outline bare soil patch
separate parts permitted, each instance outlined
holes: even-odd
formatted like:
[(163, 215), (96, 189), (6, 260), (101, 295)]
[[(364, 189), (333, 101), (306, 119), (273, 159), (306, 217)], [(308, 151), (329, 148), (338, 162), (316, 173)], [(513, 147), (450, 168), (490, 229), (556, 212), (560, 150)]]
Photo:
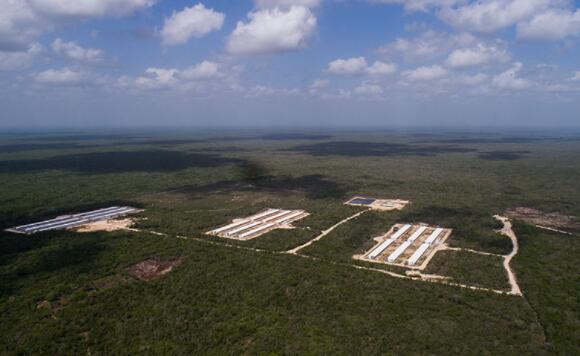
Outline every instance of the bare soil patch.
[(522, 207), (514, 207), (506, 210), (505, 215), (512, 219), (517, 219), (533, 225), (538, 225), (560, 230), (569, 230), (580, 231), (580, 222), (576, 217), (568, 216), (558, 213), (546, 213), (532, 208)]
[(153, 258), (147, 259), (137, 263), (127, 268), (127, 272), (132, 276), (140, 280), (147, 282), (151, 281), (161, 276), (170, 272), (174, 267), (180, 263), (182, 259), (180, 256), (176, 258), (167, 259)]
[(111, 220), (97, 221), (75, 228), (76, 232), (84, 233), (88, 233), (102, 231), (110, 232), (114, 231), (130, 229), (134, 223), (133, 219), (128, 218), (126, 219), (119, 219)]

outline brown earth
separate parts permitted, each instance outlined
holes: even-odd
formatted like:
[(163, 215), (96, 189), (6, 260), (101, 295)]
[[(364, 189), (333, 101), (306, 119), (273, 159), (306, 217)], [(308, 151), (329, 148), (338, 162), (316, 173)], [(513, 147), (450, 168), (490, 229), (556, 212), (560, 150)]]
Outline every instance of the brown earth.
[(165, 274), (170, 272), (173, 268), (181, 262), (182, 258), (178, 256), (178, 258), (167, 259), (163, 260), (158, 258), (152, 258), (144, 260), (133, 265), (127, 268), (127, 272), (132, 276), (140, 280), (147, 282), (151, 281)]
[(510, 208), (506, 210), (505, 214), (508, 218), (521, 220), (530, 224), (542, 226), (557, 229), (580, 231), (580, 222), (576, 217), (563, 215), (558, 213), (546, 213), (532, 208), (522, 207), (516, 207), (514, 208)]
[(78, 227), (74, 229), (76, 232), (85, 233), (95, 232), (102, 231), (111, 232), (121, 230), (129, 230), (134, 223), (133, 219), (128, 218), (126, 219), (121, 219), (107, 220), (97, 221), (87, 224)]

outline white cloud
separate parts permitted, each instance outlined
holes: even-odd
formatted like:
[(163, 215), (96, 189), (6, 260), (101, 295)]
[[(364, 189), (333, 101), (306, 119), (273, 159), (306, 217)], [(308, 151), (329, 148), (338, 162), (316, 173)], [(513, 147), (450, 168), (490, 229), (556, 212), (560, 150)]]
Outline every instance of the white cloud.
[(397, 71), (397, 67), (395, 64), (391, 63), (387, 63), (379, 61), (375, 61), (373, 65), (366, 68), (366, 70), (369, 75), (376, 76), (383, 76), (392, 74), (396, 72)]
[(505, 62), (509, 60), (509, 56), (505, 49), (496, 44), (490, 45), (479, 43), (475, 46), (470, 48), (455, 49), (448, 57), (445, 63), (448, 67), (455, 68), (461, 68), (485, 65), (494, 62)]
[(238, 68), (229, 68), (227, 72), (220, 63), (205, 61), (200, 63), (184, 69), (170, 68), (161, 68), (153, 67), (146, 70), (144, 74), (133, 78), (125, 76), (120, 78), (117, 83), (118, 87), (126, 89), (131, 89), (139, 91), (164, 90), (170, 90), (185, 91), (192, 89), (210, 88), (213, 84), (231, 82), (234, 80)]
[(478, 0), (464, 5), (453, 8), (444, 8), (439, 13), (440, 18), (455, 27), (463, 30), (487, 33), (493, 32), (514, 25), (546, 10), (550, 7), (558, 4), (562, 4), (564, 0)]
[(570, 36), (580, 35), (580, 10), (574, 9), (572, 0), (369, 0), (376, 3), (403, 4), (408, 11), (428, 11), (436, 8), (439, 18), (458, 29), (471, 32), (491, 33), (502, 29), (517, 25), (519, 38), (538, 39), (560, 39)]
[(254, 0), (254, 3), (257, 9), (266, 9), (278, 7), (283, 8), (289, 8), (293, 6), (305, 6), (303, 7), (313, 8), (317, 7), (321, 4), (322, 0)]
[(372, 0), (370, 1), (376, 3), (393, 4), (397, 4), (404, 5), (407, 11), (423, 11), (425, 12), (432, 8), (450, 7), (451, 6), (464, 3), (468, 0)]
[(455, 77), (449, 79), (447, 82), (451, 84), (457, 84), (461, 85), (470, 86), (480, 85), (485, 83), (489, 81), (489, 75), (482, 73), (471, 75), (459, 75)]
[(306, 43), (316, 27), (317, 21), (315, 17), (308, 8), (300, 6), (293, 6), (287, 10), (282, 10), (278, 8), (255, 11), (248, 14), (249, 20), (248, 22), (239, 21), (233, 33), (228, 37), (227, 50), (233, 54), (247, 54), (270, 53), (289, 51), (295, 50), (306, 46)]
[(28, 0), (31, 6), (36, 12), (50, 16), (59, 17), (80, 17), (84, 18), (95, 17), (115, 17), (128, 15), (138, 10), (149, 7), (155, 4), (158, 0)]
[(30, 66), (34, 60), (42, 51), (42, 47), (38, 44), (34, 43), (27, 51), (19, 52), (0, 52), (0, 70), (15, 70), (25, 68)]
[(413, 38), (398, 38), (394, 41), (383, 46), (378, 49), (379, 53), (390, 56), (395, 55), (401, 55), (407, 60), (415, 61), (420, 60), (426, 60), (443, 55), (456, 48), (468, 47), (477, 43), (477, 39), (473, 36), (467, 33), (449, 34), (430, 30), (424, 32)]
[(367, 68), (367, 63), (365, 57), (356, 57), (358, 58), (342, 59), (338, 59), (329, 63), (327, 71), (334, 74), (345, 75), (349, 75), (360, 74), (364, 72)]
[(72, 86), (81, 85), (89, 82), (89, 79), (86, 73), (70, 68), (66, 67), (61, 69), (51, 69), (32, 75), (35, 82), (42, 84), (57, 86)]
[(576, 10), (575, 12), (561, 9), (554, 9), (538, 15), (526, 22), (518, 24), (517, 30), (518, 32), (518, 37), (528, 39), (536, 39), (549, 40), (562, 39), (571, 36), (576, 36), (580, 35), (580, 10)]
[(518, 74), (524, 66), (520, 63), (516, 61), (511, 68), (493, 78), (493, 84), (497, 87), (501, 89), (516, 90), (521, 90), (529, 88), (534, 84), (532, 82), (526, 79), (519, 77)]
[(318, 79), (320, 80), (315, 80), (310, 86), (311, 89), (323, 89), (329, 86), (329, 81), (327, 80), (322, 80)]
[(383, 90), (381, 86), (371, 83), (365, 82), (360, 85), (354, 89), (354, 93), (359, 95), (368, 96), (378, 96), (382, 94), (383, 94)]
[(420, 67), (413, 70), (410, 70), (403, 72), (403, 76), (410, 81), (430, 81), (438, 79), (445, 77), (449, 73), (445, 69), (438, 65), (434, 65), (427, 67)]
[(98, 49), (84, 48), (80, 46), (74, 42), (66, 42), (58, 38), (52, 43), (52, 49), (56, 54), (78, 62), (89, 63), (91, 64), (103, 62), (104, 58), (104, 54), (102, 50)]
[(255, 98), (269, 96), (295, 96), (300, 94), (300, 90), (295, 88), (291, 89), (285, 88), (275, 88), (270, 86), (262, 85), (257, 85), (250, 88), (242, 87), (238, 88), (238, 91), (240, 91), (247, 97), (251, 98)]
[(179, 78), (186, 80), (202, 80), (217, 79), (225, 77), (225, 74), (220, 71), (220, 66), (218, 63), (207, 61), (205, 61), (195, 66), (193, 66), (184, 70), (179, 73)]
[(544, 87), (544, 90), (548, 92), (557, 93), (571, 93), (580, 92), (580, 88), (576, 86), (572, 86), (568, 84), (556, 83), (558, 84), (549, 84)]
[(575, 72), (575, 75), (570, 79), (573, 81), (580, 81), (580, 71), (576, 71), (578, 72)]
[(34, 40), (45, 32), (53, 29), (64, 22), (68, 23), (78, 19), (126, 16), (138, 10), (152, 6), (157, 0), (0, 0), (0, 51), (12, 51), (16, 50), (26, 51)]
[(141, 90), (148, 90), (169, 89), (173, 88), (177, 85), (179, 81), (176, 77), (176, 74), (179, 72), (175, 69), (149, 68), (145, 70), (145, 75), (137, 77), (133, 82), (135, 88)]
[(190, 38), (200, 38), (213, 31), (221, 29), (225, 19), (225, 15), (207, 8), (201, 3), (194, 6), (185, 8), (179, 12), (174, 12), (170, 17), (165, 19), (163, 28), (160, 33), (163, 45), (168, 46), (172, 46), (186, 43)]
[(330, 83), (328, 80), (318, 79), (314, 81), (313, 81), (308, 88), (308, 94), (309, 92), (312, 96), (313, 95), (321, 94), (324, 90), (325, 89), (329, 87)]
[(29, 46), (30, 42), (40, 34), (44, 25), (44, 21), (40, 18), (36, 14), (26, 1), (20, 0), (12, 0), (8, 1), (4, 0), (0, 3), (0, 50), (15, 51), (19, 50), (24, 52)]

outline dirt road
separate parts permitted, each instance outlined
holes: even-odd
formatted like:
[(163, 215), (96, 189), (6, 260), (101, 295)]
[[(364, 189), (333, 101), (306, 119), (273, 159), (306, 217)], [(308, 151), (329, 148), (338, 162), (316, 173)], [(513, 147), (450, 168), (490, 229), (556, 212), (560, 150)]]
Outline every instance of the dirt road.
[(328, 229), (323, 231), (322, 233), (315, 238), (302, 245), (290, 250), (286, 251), (286, 253), (291, 254), (296, 254), (301, 250), (309, 246), (315, 242), (321, 239), (330, 233), (339, 226), (367, 212), (369, 210), (364, 210), (349, 217), (342, 220)]
[[(479, 291), (484, 291), (507, 295), (523, 296), (515, 276), (510, 267), (511, 260), (518, 252), (518, 242), (509, 219), (499, 216), (494, 217), (503, 222), (504, 226), (501, 233), (507, 236), (512, 240), (514, 247), (513, 251), (508, 255), (504, 255), (504, 266), (508, 275), (511, 287), (511, 291), (507, 292), (506, 291), (474, 286), (451, 282), (441, 276), (437, 276), (425, 275), (420, 273), (415, 276), (405, 275), (382, 269), (369, 267), (359, 265), (329, 261), (325, 261), (335, 265), (339, 265), (366, 271), (376, 272), (396, 278), (440, 284)], [(323, 262), (324, 260), (316, 257), (299, 254), (298, 252), (326, 236), (339, 226), (369, 211), (365, 210), (344, 219), (323, 232), (319, 235), (306, 243), (291, 250), (282, 252), (262, 250), (260, 249), (222, 243), (201, 238), (180, 236), (178, 238), (209, 244), (226, 248), (230, 248), (251, 251), (259, 253), (280, 254), (290, 254), (302, 258), (306, 258)], [(168, 236), (167, 234), (151, 231), (142, 231), (153, 234), (164, 236)]]
[(493, 217), (503, 223), (503, 227), (500, 231), (502, 234), (508, 237), (512, 240), (513, 248), (512, 252), (509, 254), (504, 256), (504, 267), (508, 275), (509, 282), (511, 286), (511, 290), (509, 294), (520, 296), (523, 295), (517, 281), (515, 274), (511, 268), (510, 263), (514, 256), (516, 256), (519, 251), (519, 247), (517, 238), (512, 228), (512, 224), (508, 218), (501, 216), (497, 215)]

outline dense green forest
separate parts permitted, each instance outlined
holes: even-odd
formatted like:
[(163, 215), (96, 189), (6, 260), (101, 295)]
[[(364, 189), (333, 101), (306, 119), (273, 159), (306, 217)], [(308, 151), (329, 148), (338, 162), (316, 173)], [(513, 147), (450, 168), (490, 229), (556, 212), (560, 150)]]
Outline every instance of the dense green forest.
[[(367, 266), (403, 273), (401, 268), (352, 260), (352, 256), (368, 250), (375, 243), (373, 238), (400, 222), (424, 222), (454, 229), (449, 246), (493, 253), (494, 257), (452, 250), (437, 253), (426, 272), (448, 276), (454, 282), (507, 291), (507, 279), (500, 256), (512, 251), (511, 240), (495, 232), (500, 226), (492, 216), (519, 205), (580, 218), (580, 138), (562, 135), (386, 132), (279, 133), (243, 132), (174, 133), (170, 132), (5, 134), (0, 137), (0, 228), (114, 204), (127, 204), (145, 209), (136, 222), (137, 231), (100, 232), (96, 233), (53, 232), (27, 236), (0, 232), (0, 354), (265, 354), (576, 354), (580, 352), (580, 280), (575, 265), (580, 253), (580, 237), (549, 232), (516, 221), (520, 250), (512, 263), (525, 297), (517, 297), (398, 278), (352, 266)], [(268, 207), (305, 210), (311, 213), (291, 230), (277, 230), (247, 242), (235, 242), (205, 235), (205, 231)], [(340, 227), (296, 256), (279, 253), (304, 243), (361, 208), (342, 204), (353, 194), (412, 200), (412, 204), (399, 212), (368, 212)], [(182, 259), (171, 272), (149, 283), (136, 280), (127, 273), (127, 267), (150, 257)], [(145, 231), (166, 233), (165, 237)]]

